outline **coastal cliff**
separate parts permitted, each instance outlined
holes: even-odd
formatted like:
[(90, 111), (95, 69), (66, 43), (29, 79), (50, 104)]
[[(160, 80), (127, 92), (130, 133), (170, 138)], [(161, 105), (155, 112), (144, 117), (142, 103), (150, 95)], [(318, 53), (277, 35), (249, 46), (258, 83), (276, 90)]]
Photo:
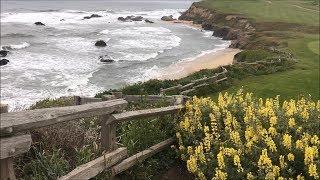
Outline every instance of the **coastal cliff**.
[(241, 15), (233, 14), (226, 14), (213, 10), (207, 8), (203, 6), (201, 2), (194, 2), (188, 10), (183, 13), (178, 19), (181, 20), (193, 21), (194, 24), (201, 24), (202, 28), (206, 30), (214, 30), (214, 36), (220, 37), (226, 40), (231, 40), (232, 42), (230, 46), (232, 48), (237, 48), (244, 49), (251, 48), (249, 44), (250, 39), (254, 34), (256, 30), (253, 25), (249, 20), (249, 19)]

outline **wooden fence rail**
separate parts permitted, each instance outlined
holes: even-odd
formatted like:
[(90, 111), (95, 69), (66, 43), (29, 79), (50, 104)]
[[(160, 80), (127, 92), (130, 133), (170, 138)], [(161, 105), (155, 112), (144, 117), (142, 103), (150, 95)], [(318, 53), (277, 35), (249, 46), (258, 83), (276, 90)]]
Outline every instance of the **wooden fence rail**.
[[(101, 127), (101, 144), (103, 149), (106, 153), (102, 156), (78, 167), (59, 179), (63, 180), (72, 179), (90, 179), (105, 170), (111, 168), (113, 175), (116, 175), (151, 156), (159, 152), (173, 144), (174, 140), (173, 138), (168, 139), (153, 146), (126, 159), (128, 150), (124, 147), (118, 147), (116, 140), (116, 127), (118, 123), (135, 119), (160, 116), (177, 113), (184, 108), (183, 104), (187, 98), (183, 96), (166, 96), (154, 95), (141, 97), (141, 95), (124, 95), (121, 93), (117, 92), (112, 95), (108, 95), (100, 98), (75, 97), (75, 106), (49, 108), (16, 112), (7, 112), (7, 107), (1, 104), (1, 117), (0, 130), (1, 154), (0, 158), (1, 164), (1, 179), (16, 179), (13, 167), (13, 158), (29, 151), (32, 141), (29, 131), (33, 129), (84, 118), (95, 116), (100, 117)], [(129, 101), (139, 101), (142, 97), (151, 102), (165, 100), (171, 104), (171, 106), (133, 111), (122, 112), (126, 107)]]
[(187, 94), (197, 90), (197, 89), (208, 85), (212, 83), (217, 83), (223, 81), (227, 79), (226, 74), (229, 72), (224, 68), (222, 66), (223, 71), (220, 73), (213, 74), (215, 75), (211, 77), (204, 77), (200, 79), (192, 80), (191, 83), (184, 85), (178, 84), (178, 85), (163, 89), (160, 90), (160, 94), (162, 95), (167, 93), (168, 92), (173, 91), (177, 91), (182, 95), (187, 95)]

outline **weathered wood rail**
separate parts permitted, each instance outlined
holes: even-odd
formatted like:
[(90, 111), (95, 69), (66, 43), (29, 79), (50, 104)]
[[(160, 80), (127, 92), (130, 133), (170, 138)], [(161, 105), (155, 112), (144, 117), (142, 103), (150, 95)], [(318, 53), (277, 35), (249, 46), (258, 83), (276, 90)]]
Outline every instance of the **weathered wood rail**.
[(138, 163), (165, 149), (174, 143), (174, 138), (170, 138), (134, 155), (128, 157), (127, 150), (125, 147), (119, 147), (116, 138), (116, 125), (124, 121), (128, 121), (140, 118), (155, 117), (164, 115), (177, 113), (184, 108), (183, 104), (185, 100), (185, 96), (149, 96), (143, 97), (150, 101), (154, 101), (164, 99), (168, 101), (172, 105), (161, 108), (156, 108), (133, 111), (122, 112), (126, 107), (129, 101), (138, 101), (141, 96), (129, 95), (125, 95), (117, 92), (112, 95), (105, 96), (102, 98), (95, 98), (75, 97), (75, 106), (42, 109), (17, 112), (7, 112), (7, 105), (1, 105), (1, 121), (0, 125), (1, 145), (1, 154), (0, 158), (1, 166), (1, 180), (16, 179), (14, 172), (13, 163), (14, 157), (22, 154), (28, 152), (31, 146), (32, 142), (31, 136), (29, 132), (34, 129), (56, 124), (94, 116), (100, 117), (101, 127), (101, 146), (106, 153), (96, 159), (78, 167), (59, 179), (63, 180), (74, 179), (89, 179), (94, 177), (109, 168), (114, 176), (128, 169)]
[(182, 95), (186, 95), (190, 93), (195, 91), (200, 88), (208, 85), (214, 83), (218, 83), (227, 79), (226, 73), (227, 75), (228, 71), (223, 67), (222, 68), (223, 71), (219, 73), (215, 73), (214, 76), (210, 77), (203, 77), (203, 78), (191, 81), (191, 83), (184, 85), (178, 84), (178, 85), (163, 89), (160, 90), (160, 94), (162, 95), (168, 93), (166, 92), (175, 91)]

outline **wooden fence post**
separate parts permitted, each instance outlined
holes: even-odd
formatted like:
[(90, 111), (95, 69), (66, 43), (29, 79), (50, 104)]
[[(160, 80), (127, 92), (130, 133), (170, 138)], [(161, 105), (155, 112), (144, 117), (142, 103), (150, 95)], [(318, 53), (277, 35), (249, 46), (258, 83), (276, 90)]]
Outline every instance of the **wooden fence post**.
[(111, 115), (100, 116), (101, 120), (101, 144), (102, 148), (108, 152), (110, 152), (116, 149), (117, 147), (116, 141), (117, 143), (116, 136), (116, 123), (107, 124), (108, 119), (112, 118), (111, 117)]
[[(2, 159), (0, 161), (0, 179), (3, 180), (15, 180), (16, 178), (14, 171), (13, 162), (13, 157), (8, 157), (10, 158)], [(8, 111), (8, 105), (4, 104), (1, 104), (1, 111), (0, 113), (7, 113)]]

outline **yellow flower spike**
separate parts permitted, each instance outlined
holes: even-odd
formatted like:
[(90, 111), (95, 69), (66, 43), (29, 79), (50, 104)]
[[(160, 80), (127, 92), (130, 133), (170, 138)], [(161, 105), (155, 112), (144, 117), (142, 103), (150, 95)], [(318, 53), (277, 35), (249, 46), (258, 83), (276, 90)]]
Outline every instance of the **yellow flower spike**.
[(268, 147), (271, 151), (272, 152), (278, 151), (277, 150), (277, 149), (276, 145), (273, 140), (272, 138), (268, 137), (265, 139), (265, 141)]
[(318, 173), (317, 172), (317, 168), (315, 164), (310, 164), (308, 168), (309, 176), (314, 177), (316, 179), (320, 178), (319, 177)]
[(272, 172), (268, 172), (265, 177), (266, 180), (275, 180), (275, 176), (276, 177), (274, 173)]
[(303, 150), (304, 148), (304, 144), (302, 140), (297, 140), (296, 143), (296, 148), (300, 150)]
[(280, 175), (280, 168), (278, 166), (274, 166), (273, 165), (272, 170), (273, 173), (276, 177)]
[(218, 165), (220, 169), (224, 169), (225, 167), (224, 156), (222, 151), (220, 151), (217, 155)]
[(295, 120), (294, 118), (289, 118), (288, 124), (290, 128), (292, 128), (296, 125)]
[(255, 178), (251, 172), (250, 172), (248, 173), (247, 174), (247, 180), (254, 180), (254, 178)]
[(277, 135), (277, 132), (275, 128), (274, 127), (270, 127), (268, 130), (268, 133), (273, 137)]
[(304, 162), (306, 165), (310, 164), (314, 162), (314, 158), (317, 157), (317, 152), (318, 154), (317, 150), (318, 151), (316, 147), (306, 147), (305, 149), (304, 158)]
[(307, 121), (309, 118), (309, 113), (307, 109), (308, 108), (304, 108), (302, 112), (300, 114), (304, 121)]
[(283, 137), (283, 145), (288, 149), (292, 148), (291, 147), (291, 145), (292, 139), (291, 141), (292, 136), (288, 134), (284, 134)]
[(277, 123), (277, 117), (276, 116), (272, 116), (269, 120), (270, 124), (271, 127), (276, 125)]
[(299, 180), (305, 180), (304, 176), (300, 175), (298, 175), (296, 179)]
[(282, 169), (286, 166), (285, 159), (283, 155), (280, 155), (279, 160), (281, 170)]
[(270, 158), (269, 158), (267, 153), (267, 149), (262, 150), (262, 153), (259, 158), (258, 162), (258, 166), (262, 169), (271, 169), (272, 167), (272, 162)]
[(187, 162), (187, 168), (189, 172), (194, 173), (196, 172), (198, 168), (197, 165), (197, 160), (195, 156), (191, 155), (188, 161)]
[(310, 140), (312, 145), (320, 145), (320, 141), (318, 136), (316, 135), (315, 135), (310, 139), (312, 140)]
[(295, 157), (292, 153), (289, 153), (287, 156), (288, 161), (294, 161)]
[(216, 169), (215, 178), (215, 179), (220, 180), (226, 180), (228, 176), (226, 175), (228, 174), (218, 169)]
[(230, 134), (230, 138), (235, 144), (240, 145), (242, 144), (241, 141), (239, 132), (235, 131), (232, 131)]
[(319, 113), (320, 111), (320, 100), (318, 100), (317, 103), (316, 108)]

